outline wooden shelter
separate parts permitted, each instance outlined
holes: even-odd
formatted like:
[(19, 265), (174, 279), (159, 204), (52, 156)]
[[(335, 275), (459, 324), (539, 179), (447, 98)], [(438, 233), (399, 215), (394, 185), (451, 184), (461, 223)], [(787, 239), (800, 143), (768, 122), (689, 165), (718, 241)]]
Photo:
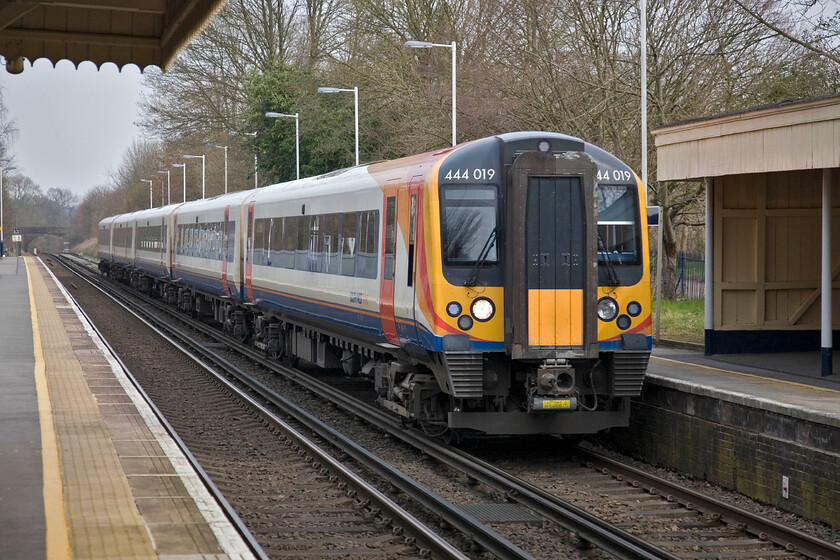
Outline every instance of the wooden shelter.
[(5, 56), (8, 73), (18, 73), (24, 70), (24, 57), (34, 63), (36, 59), (47, 58), (54, 64), (66, 58), (76, 65), (84, 61), (91, 61), (99, 67), (106, 62), (112, 62), (120, 68), (127, 64), (134, 63), (142, 70), (152, 64), (166, 71), (182, 48), (211, 20), (227, 0), (49, 0), (35, 1), (0, 1), (0, 55)]
[(653, 130), (657, 151), (659, 181), (706, 181), (706, 353), (772, 352), (822, 349), (824, 375), (831, 374), (831, 351), (840, 339), (840, 169), (840, 94), (826, 97), (787, 102), (674, 124)]

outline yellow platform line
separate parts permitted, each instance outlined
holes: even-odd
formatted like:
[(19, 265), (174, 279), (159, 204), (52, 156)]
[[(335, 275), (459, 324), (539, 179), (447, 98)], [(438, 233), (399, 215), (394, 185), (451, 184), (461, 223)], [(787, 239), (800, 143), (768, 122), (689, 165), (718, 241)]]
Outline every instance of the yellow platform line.
[(815, 386), (807, 384), (768, 377), (715, 367), (658, 356), (651, 356), (651, 361), (656, 360), (669, 362), (677, 364), (705, 369), (728, 374), (732, 374), (745, 377), (795, 386), (808, 389), (833, 393), (840, 393), (840, 390)]
[(43, 486), (46, 533), (46, 547), (47, 557), (51, 560), (62, 560), (72, 558), (64, 506), (63, 493), (56, 434), (54, 427), (53, 417), (46, 376), (46, 365), (42, 347), (37, 311), (32, 282), (32, 276), (28, 259), (24, 259), (26, 267), (33, 333), (34, 367), (35, 382), (38, 402), (42, 450)]

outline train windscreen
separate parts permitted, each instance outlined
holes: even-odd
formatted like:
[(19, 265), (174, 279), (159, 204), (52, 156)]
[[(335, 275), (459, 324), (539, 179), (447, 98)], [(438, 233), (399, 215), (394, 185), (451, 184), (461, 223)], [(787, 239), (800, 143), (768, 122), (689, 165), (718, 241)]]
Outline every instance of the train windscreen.
[(598, 231), (599, 235), (598, 248), (599, 261), (609, 261), (614, 265), (640, 264), (639, 234), (637, 220), (636, 190), (632, 187), (617, 185), (599, 185), (596, 190), (598, 213)]
[(443, 252), (446, 265), (473, 265), (480, 259), (487, 265), (498, 263), (499, 257), (494, 234), (497, 230), (498, 210), (498, 197), (496, 188), (492, 186), (471, 186), (454, 185), (443, 187), (441, 191)]

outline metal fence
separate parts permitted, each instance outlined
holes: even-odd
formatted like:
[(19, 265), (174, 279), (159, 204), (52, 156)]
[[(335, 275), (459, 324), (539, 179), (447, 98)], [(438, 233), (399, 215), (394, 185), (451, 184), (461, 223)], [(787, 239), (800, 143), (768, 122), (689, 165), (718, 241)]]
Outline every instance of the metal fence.
[[(705, 266), (704, 255), (684, 252), (679, 252), (677, 256), (676, 269), (676, 275), (677, 279), (675, 285), (674, 296), (679, 299), (701, 299), (705, 297)], [(655, 286), (656, 278), (656, 250), (651, 250), (651, 280), (652, 286)]]

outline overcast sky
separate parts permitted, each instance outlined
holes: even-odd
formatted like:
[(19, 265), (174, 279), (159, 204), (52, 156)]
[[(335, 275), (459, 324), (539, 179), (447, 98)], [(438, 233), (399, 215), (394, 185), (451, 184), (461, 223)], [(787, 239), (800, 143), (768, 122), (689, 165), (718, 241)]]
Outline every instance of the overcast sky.
[(67, 188), (80, 197), (92, 187), (107, 183), (108, 172), (117, 169), (126, 150), (140, 134), (134, 123), (138, 119), (137, 106), (141, 89), (141, 73), (135, 65), (128, 65), (120, 73), (114, 64), (106, 64), (99, 70), (90, 62), (81, 63), (77, 70), (68, 60), (60, 61), (55, 68), (44, 58), (32, 65), (27, 60), (25, 70), (19, 75), (7, 74), (4, 65), (0, 66), (0, 86), (8, 112), (7, 118), (15, 121), (19, 132), (17, 140), (10, 146), (17, 172), (24, 174), (41, 186), (44, 191), (52, 187)]

